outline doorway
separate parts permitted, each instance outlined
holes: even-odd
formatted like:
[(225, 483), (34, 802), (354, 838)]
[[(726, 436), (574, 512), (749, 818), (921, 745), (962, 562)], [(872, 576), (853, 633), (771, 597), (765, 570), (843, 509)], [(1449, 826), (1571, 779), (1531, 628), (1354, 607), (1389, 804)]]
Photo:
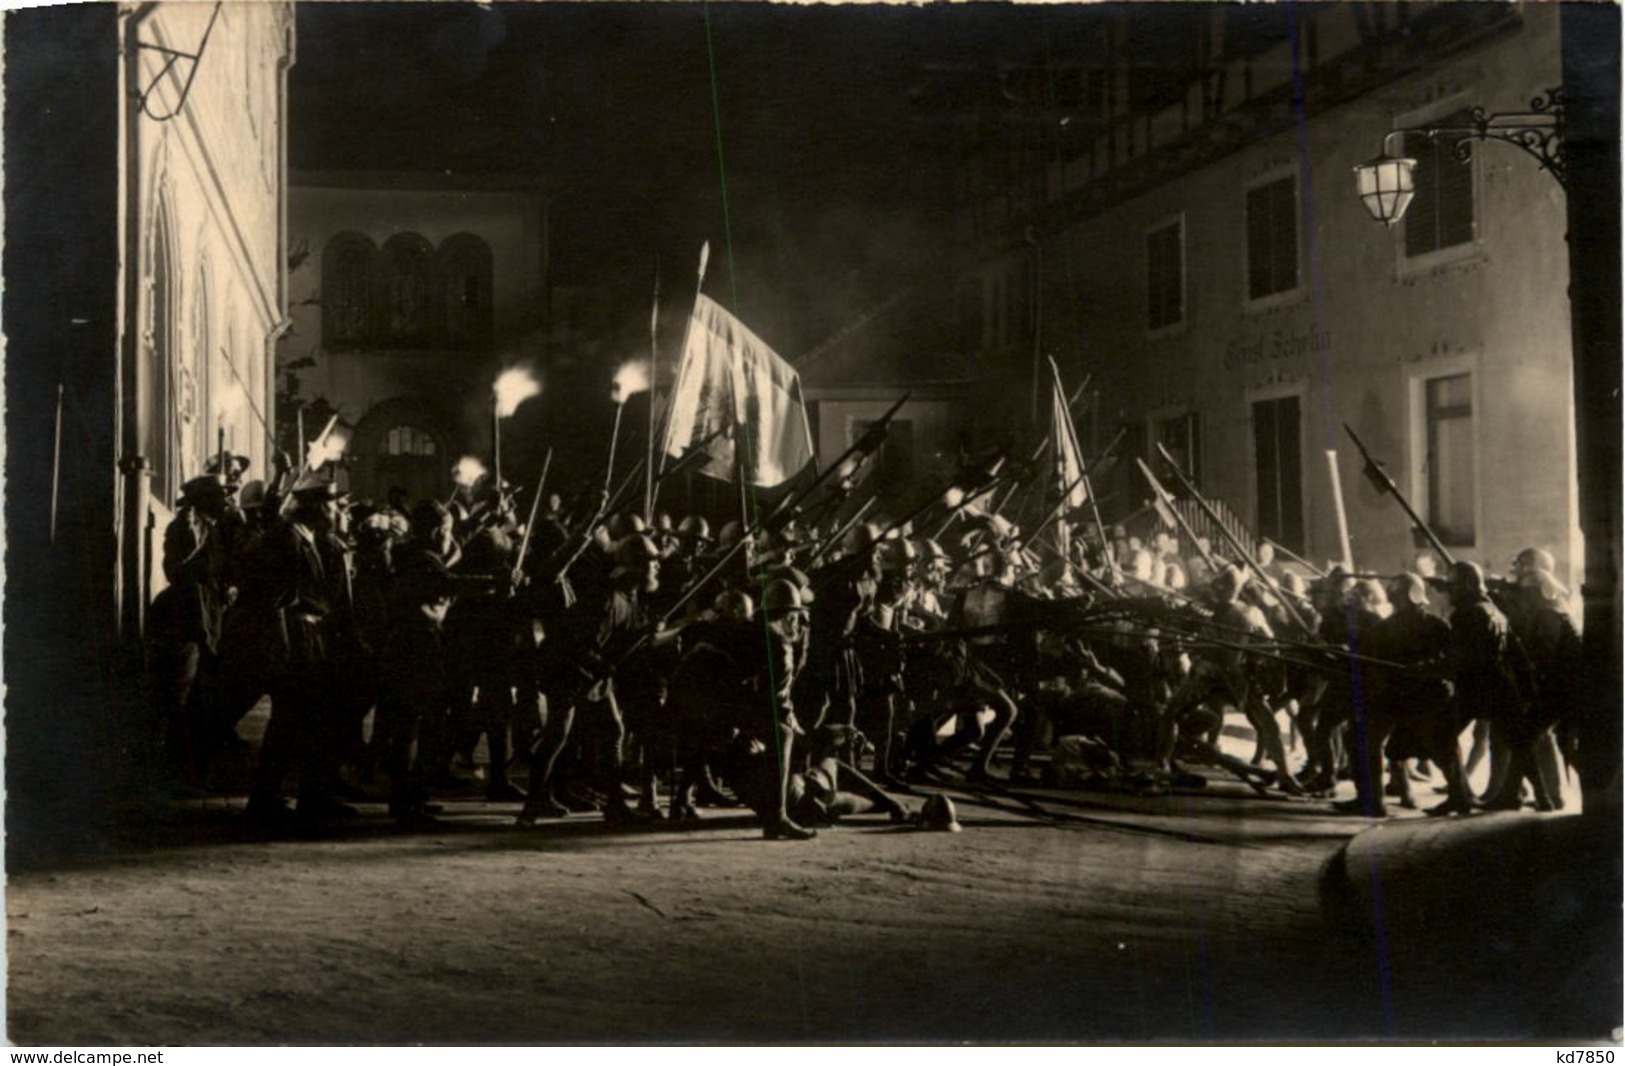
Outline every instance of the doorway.
[(1305, 551), (1302, 497), (1302, 456), (1300, 400), (1296, 395), (1256, 401), (1251, 405), (1255, 452), (1256, 526), (1258, 535), (1269, 539), (1296, 553)]

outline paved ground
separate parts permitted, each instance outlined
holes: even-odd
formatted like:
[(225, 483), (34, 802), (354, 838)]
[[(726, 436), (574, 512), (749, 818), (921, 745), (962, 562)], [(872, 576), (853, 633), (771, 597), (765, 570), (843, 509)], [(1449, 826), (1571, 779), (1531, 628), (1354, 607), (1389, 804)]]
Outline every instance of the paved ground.
[[(429, 833), (396, 833), (378, 806), (328, 839), (265, 841), (247, 835), (233, 800), (190, 805), (167, 823), (107, 838), (107, 852), (14, 872), (7, 889), (10, 1040), (21, 1043), (546, 1042), (707, 1041), (1272, 1041), (1459, 1038), (1524, 1039), (1594, 1036), (1594, 988), (1555, 987), (1546, 964), (1523, 969), (1497, 951), (1433, 959), (1415, 933), (1398, 968), (1393, 939), (1375, 938), (1341, 848), (1367, 824), (1327, 814), (1324, 804), (1261, 800), (1219, 783), (1202, 793), (1149, 798), (1093, 793), (960, 794), (961, 834), (929, 833), (861, 819), (802, 844), (764, 842), (737, 812), (712, 811), (696, 830), (613, 832), (588, 815), (526, 831), (511, 826), (514, 807), (452, 802), (446, 825)], [(1599, 945), (1564, 943), (1566, 958), (1595, 957)], [(1508, 823), (1548, 821), (1530, 813), (1485, 818)], [(1570, 920), (1543, 927), (1572, 934)]]

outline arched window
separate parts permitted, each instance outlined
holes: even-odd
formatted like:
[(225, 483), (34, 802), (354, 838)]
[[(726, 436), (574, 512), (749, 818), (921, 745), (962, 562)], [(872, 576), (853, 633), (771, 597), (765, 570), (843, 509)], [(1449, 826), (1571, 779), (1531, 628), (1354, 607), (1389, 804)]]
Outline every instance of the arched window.
[(358, 233), (342, 233), (330, 239), (324, 249), (322, 263), (321, 294), (324, 345), (338, 350), (369, 345), (373, 334), (371, 314), (372, 278), (377, 253), (373, 241)]
[(384, 435), (380, 452), (386, 456), (433, 456), (438, 453), (436, 443), (432, 434), (416, 426), (405, 424), (397, 424), (389, 429)]
[[(190, 295), (191, 313), (189, 344), (180, 373), (180, 411), (188, 456), (200, 454), (206, 457), (213, 451), (216, 414), (213, 407), (215, 384), (209, 369), (211, 365), (210, 287), (209, 272), (206, 265), (200, 265), (196, 273), (193, 290)], [(192, 471), (189, 465), (182, 473), (188, 476)]]
[(149, 330), (145, 355), (138, 367), (138, 388), (142, 445), (151, 473), (151, 490), (155, 498), (168, 501), (179, 487), (174, 472), (177, 425), (174, 399), (176, 351), (175, 262), (167, 204), (161, 204), (154, 222), (150, 256)]
[(490, 346), (492, 334), (492, 254), (489, 245), (479, 237), (466, 232), (447, 237), (439, 249), (439, 272), (443, 288), (447, 347), (470, 351), (484, 350)]
[(442, 336), (444, 318), (435, 279), (433, 248), (426, 239), (414, 232), (394, 235), (385, 243), (375, 276), (374, 301), (381, 329), (379, 346), (399, 348), (431, 347)]

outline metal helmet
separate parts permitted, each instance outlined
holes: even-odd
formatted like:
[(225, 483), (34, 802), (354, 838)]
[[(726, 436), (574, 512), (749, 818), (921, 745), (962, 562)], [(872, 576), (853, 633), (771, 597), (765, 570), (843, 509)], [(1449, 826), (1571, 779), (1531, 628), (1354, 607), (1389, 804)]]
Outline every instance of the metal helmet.
[(713, 609), (718, 616), (735, 621), (751, 621), (755, 615), (755, 604), (749, 594), (740, 590), (731, 589), (718, 593), (713, 602)]
[(725, 524), (720, 531), (718, 536), (719, 544), (724, 547), (731, 547), (741, 539), (742, 527), (739, 521), (733, 520)]
[(626, 537), (615, 548), (614, 561), (617, 568), (631, 568), (659, 558), (658, 548), (649, 537), (640, 534)]
[(843, 545), (848, 555), (857, 555), (872, 551), (877, 543), (880, 531), (878, 526), (873, 523), (862, 523), (849, 531), (845, 538)]
[(762, 594), (762, 611), (770, 618), (775, 618), (791, 612), (806, 611), (799, 588), (794, 581), (786, 578), (778, 578), (768, 583)]
[(688, 515), (682, 519), (677, 528), (679, 535), (685, 538), (701, 542), (710, 541), (710, 527), (708, 521), (701, 515)]
[(899, 537), (882, 541), (880, 559), (882, 571), (888, 573), (905, 572), (909, 569), (917, 554), (913, 544)]
[(926, 799), (920, 813), (919, 822), (921, 829), (937, 831), (960, 832), (962, 827), (958, 821), (954, 804), (950, 798), (940, 793), (934, 793)]
[(1481, 597), (1487, 592), (1483, 570), (1475, 562), (1459, 561), (1451, 565), (1449, 573), (1449, 583), (1452, 594), (1464, 593), (1472, 597)]
[(1246, 571), (1234, 565), (1228, 565), (1214, 577), (1211, 586), (1215, 594), (1225, 599), (1231, 599), (1237, 596), (1246, 583), (1248, 575)]
[(1425, 607), (1429, 601), (1425, 579), (1414, 573), (1401, 573), (1389, 583), (1388, 592), (1390, 602), (1408, 604), (1415, 607)]
[(610, 517), (607, 527), (612, 540), (619, 541), (626, 537), (646, 532), (646, 526), (640, 515), (623, 512)]
[(1550, 553), (1543, 549), (1536, 547), (1528, 547), (1518, 553), (1513, 562), (1513, 570), (1517, 574), (1536, 572), (1555, 573), (1555, 559)]

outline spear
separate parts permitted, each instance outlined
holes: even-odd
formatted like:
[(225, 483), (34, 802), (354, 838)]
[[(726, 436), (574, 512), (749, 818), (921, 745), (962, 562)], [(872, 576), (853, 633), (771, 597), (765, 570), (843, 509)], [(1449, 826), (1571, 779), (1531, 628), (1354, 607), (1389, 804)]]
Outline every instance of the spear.
[(540, 502), (543, 496), (553, 453), (553, 449), (549, 447), (545, 457), (543, 466), (519, 548), (516, 555), (513, 570), (516, 580), (522, 572), (524, 562), (532, 537)]
[(1391, 495), (1448, 566), (1453, 565), (1456, 560), (1428, 525), (1418, 514), (1380, 463), (1375, 460), (1361, 439), (1348, 424), (1344, 422), (1344, 428), (1359, 449), (1364, 460), (1364, 473), (1379, 494)]
[(830, 548), (836, 544), (853, 528), (857, 525), (868, 511), (877, 501), (878, 497), (870, 497), (847, 522), (835, 529), (823, 543), (806, 559), (806, 564), (809, 568), (821, 558)]
[(1270, 544), (1275, 550), (1285, 555), (1291, 560), (1305, 567), (1317, 578), (1322, 578), (1326, 577), (1326, 572), (1310, 563), (1305, 559), (1279, 543), (1269, 538), (1264, 538), (1265, 542)]
[(1209, 566), (1215, 570), (1223, 568), (1209, 549), (1204, 549), (1196, 535), (1180, 512), (1171, 505), (1172, 497), (1143, 461), (1136, 457), (1135, 461), (1156, 496), (1156, 508), (1159, 513), (1172, 518)]
[[(911, 393), (906, 393), (897, 401), (830, 465), (826, 467), (805, 487), (786, 496), (763, 521), (764, 526), (769, 527), (787, 513), (793, 514), (793, 508), (806, 499), (835, 472), (840, 470), (848, 461), (857, 455), (859, 464), (885, 441), (889, 432), (889, 425), (893, 418), (910, 397)], [(853, 472), (857, 469), (854, 463)]]
[[(1237, 555), (1267, 587), (1272, 580), (1264, 571), (1253, 555), (1221, 520), (1208, 503), (1187, 479), (1165, 447), (1159, 441), (1157, 448), (1176, 479), (1235, 551)], [(1289, 598), (1281, 598), (1281, 603), (1296, 625), (1305, 633), (1313, 633), (1312, 629), (1299, 613)]]

